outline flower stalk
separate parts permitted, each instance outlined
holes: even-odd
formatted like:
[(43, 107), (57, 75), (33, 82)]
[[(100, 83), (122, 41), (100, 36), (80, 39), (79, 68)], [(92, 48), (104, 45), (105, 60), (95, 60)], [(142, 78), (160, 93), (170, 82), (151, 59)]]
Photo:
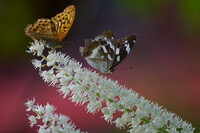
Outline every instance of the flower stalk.
[(32, 111), (37, 115), (29, 115), (28, 118), (30, 122), (30, 126), (32, 127), (37, 124), (40, 119), (44, 125), (38, 125), (39, 129), (38, 132), (41, 133), (77, 133), (84, 133), (86, 132), (81, 132), (80, 129), (74, 129), (77, 127), (72, 122), (69, 117), (64, 115), (60, 114), (59, 115), (53, 112), (57, 109), (55, 107), (47, 103), (48, 104), (44, 106), (36, 104), (35, 103), (35, 98), (32, 99), (34, 100), (28, 100), (25, 104), (26, 108), (27, 107), (26, 111)]
[[(127, 89), (125, 86), (119, 85), (117, 81), (114, 81), (98, 74), (96, 72), (82, 67), (81, 63), (77, 62), (76, 60), (71, 58), (71, 57), (56, 51), (52, 52), (50, 51), (47, 56), (42, 54), (44, 49), (41, 45), (46, 46), (44, 41), (35, 41), (30, 47), (28, 52), (43, 58), (41, 60), (37, 60), (32, 61), (33, 65), (40, 70), (40, 75), (44, 80), (46, 82), (53, 86), (59, 88), (58, 91), (65, 98), (68, 96), (71, 101), (76, 103), (82, 105), (86, 103), (87, 112), (94, 113), (100, 110), (103, 114), (103, 118), (108, 122), (116, 124), (116, 127), (123, 128), (127, 126), (130, 128), (128, 132), (135, 133), (152, 133), (156, 132), (163, 133), (175, 133), (182, 132), (193, 133), (194, 129), (191, 124), (184, 121), (174, 114), (159, 106), (157, 104), (145, 99), (144, 97), (135, 92), (131, 89)], [(46, 59), (46, 66), (48, 66), (50, 70), (42, 70), (42, 62)], [(117, 111), (122, 112), (121, 117), (115, 118), (113, 116)]]

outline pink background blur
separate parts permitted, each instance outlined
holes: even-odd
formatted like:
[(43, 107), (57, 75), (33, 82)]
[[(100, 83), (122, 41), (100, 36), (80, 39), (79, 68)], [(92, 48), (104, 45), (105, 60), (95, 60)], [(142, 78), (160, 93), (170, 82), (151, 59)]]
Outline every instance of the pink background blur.
[(83, 45), (83, 39), (88, 38), (93, 38), (104, 30), (109, 29), (113, 31), (118, 39), (135, 32), (138, 36), (138, 40), (132, 52), (117, 68), (130, 67), (131, 65), (134, 69), (119, 69), (112, 75), (107, 75), (111, 78), (119, 81), (119, 83), (131, 88), (148, 99), (162, 105), (170, 111), (175, 113), (184, 120), (191, 122), (196, 129), (200, 132), (200, 34), (200, 1), (194, 0), (171, 0), (167, 1), (163, 0), (159, 1), (154, 0), (150, 1), (146, 0), (142, 1), (138, 0), (86, 0), (82, 1), (74, 0), (64, 1), (60, 0), (52, 1), (46, 0), (42, 1), (38, 0), (22, 0), (18, 1), (12, 0), (8, 1), (4, 0), (0, 2), (1, 33), (0, 40), (0, 55), (1, 59), (0, 66), (0, 108), (0, 113), (1, 117), (0, 126), (0, 132), (5, 133), (29, 133), (36, 132), (37, 127), (31, 129), (28, 122), (24, 104), (27, 100), (35, 97), (38, 103), (45, 104), (49, 102), (57, 107), (57, 113), (61, 113), (70, 116), (73, 122), (83, 131), (88, 131), (91, 133), (107, 133), (126, 132), (126, 129), (118, 130), (115, 126), (105, 122), (99, 113), (94, 115), (86, 113), (85, 108), (81, 106), (77, 106), (66, 99), (64, 100), (54, 88), (43, 82), (36, 69), (34, 69), (31, 63), (32, 56), (25, 52), (31, 39), (24, 34), (24, 29), (28, 23), (33, 23), (39, 18), (50, 18), (63, 10), (68, 5), (73, 3), (76, 7), (76, 16), (75, 21), (69, 33), (63, 41), (66, 42), (73, 41), (74, 43), (66, 43), (61, 51), (66, 53), (83, 63), (83, 67), (89, 67), (85, 60), (81, 58), (79, 51), (79, 46)]

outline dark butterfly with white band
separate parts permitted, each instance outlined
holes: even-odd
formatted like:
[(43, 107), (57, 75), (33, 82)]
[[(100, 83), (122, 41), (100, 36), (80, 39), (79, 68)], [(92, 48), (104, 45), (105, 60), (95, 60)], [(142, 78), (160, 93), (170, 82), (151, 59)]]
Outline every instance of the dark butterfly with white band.
[(84, 47), (80, 47), (80, 51), (83, 58), (85, 58), (89, 65), (90, 64), (93, 68), (97, 69), (103, 73), (113, 73), (115, 69), (114, 69), (118, 64), (122, 62), (131, 51), (136, 41), (137, 37), (135, 34), (128, 35), (127, 37), (115, 40), (113, 32), (109, 30), (104, 30), (101, 35), (96, 36), (94, 40), (92, 39), (85, 39), (85, 45)]

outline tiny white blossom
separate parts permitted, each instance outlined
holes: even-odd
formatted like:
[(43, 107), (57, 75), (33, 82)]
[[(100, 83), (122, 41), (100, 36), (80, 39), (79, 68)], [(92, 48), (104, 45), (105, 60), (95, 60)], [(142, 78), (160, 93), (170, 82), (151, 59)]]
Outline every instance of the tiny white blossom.
[[(60, 83), (62, 86), (67, 86), (71, 80), (70, 76), (69, 78), (63, 75), (62, 77), (59, 79)], [(63, 77), (64, 76), (64, 77)], [(65, 77), (65, 78), (64, 77)]]
[(139, 116), (134, 116), (136, 117), (132, 118), (132, 121), (130, 123), (131, 126), (135, 126), (140, 124), (142, 120), (141, 119)]
[(35, 116), (31, 115), (32, 116), (28, 116), (28, 118), (30, 122), (30, 126), (33, 127), (37, 122), (37, 120)]
[(45, 125), (39, 125), (39, 128), (38, 133), (50, 133), (50, 130), (47, 125), (43, 124)]
[(45, 82), (52, 82), (52, 79), (55, 79), (55, 77), (53, 69), (52, 69), (48, 71), (46, 71), (46, 70), (41, 72), (40, 74), (43, 78)]
[(54, 119), (54, 114), (50, 113), (49, 114), (46, 110), (46, 112), (44, 112), (43, 116), (44, 118), (42, 120), (43, 123), (48, 123)]
[(66, 86), (62, 86), (59, 90), (58, 88), (58, 93), (59, 91), (62, 96), (63, 94), (63, 98), (66, 98), (67, 94), (68, 96), (71, 90), (67, 87)]
[(58, 123), (57, 124), (61, 125), (65, 125), (66, 122), (70, 120), (70, 118), (61, 114), (60, 114), (58, 118)]
[(28, 111), (29, 111), (33, 109), (34, 107), (35, 102), (35, 98), (32, 99), (34, 100), (28, 100), (25, 104), (26, 107), (29, 107), (25, 110)]
[(170, 133), (179, 133), (179, 130), (178, 132), (176, 128), (171, 128), (170, 130), (166, 130)]
[(40, 71), (42, 66), (42, 61), (35, 59), (33, 59), (32, 62), (33, 66), (34, 64), (35, 69), (39, 68)]
[(48, 63), (47, 61), (47, 66), (52, 66), (54, 63), (55, 65), (55, 63), (57, 59), (57, 54), (54, 52), (49, 52), (49, 55), (47, 57)]
[(33, 55), (37, 54), (37, 56), (41, 56), (43, 52), (45, 43), (44, 41), (39, 41), (37, 40), (32, 43), (31, 44), (30, 48), (29, 46), (29, 51), (26, 52), (30, 53), (33, 53)]
[(59, 81), (55, 74), (53, 74), (50, 80), (50, 85), (54, 86), (55, 84), (59, 82)]
[(38, 105), (36, 106), (35, 107), (35, 111), (39, 114), (38, 117), (40, 117), (40, 114), (44, 113), (45, 111), (44, 107), (42, 105)]
[(48, 103), (47, 104), (45, 107), (45, 109), (47, 113), (51, 113), (55, 111), (56, 109), (56, 108)]
[(104, 117), (105, 121), (110, 122), (112, 122), (113, 116), (112, 114), (105, 115), (104, 113), (103, 119)]
[(121, 128), (122, 126), (124, 128), (127, 124), (127, 123), (131, 122), (132, 118), (134, 115), (134, 113), (126, 113), (122, 114), (121, 118), (117, 118), (114, 122), (116, 123), (116, 126)]
[(116, 126), (120, 128), (125, 126), (126, 124), (126, 120), (125, 122), (122, 118), (118, 118), (115, 120)]
[(88, 104), (87, 106), (88, 112), (93, 113), (94, 113), (99, 110), (102, 106), (102, 103), (99, 101), (93, 101), (91, 100)]
[(73, 100), (71, 101), (77, 103), (75, 104), (81, 103), (79, 104), (83, 103), (82, 104), (86, 102), (87, 98), (83, 95), (79, 93), (74, 95), (69, 99)]

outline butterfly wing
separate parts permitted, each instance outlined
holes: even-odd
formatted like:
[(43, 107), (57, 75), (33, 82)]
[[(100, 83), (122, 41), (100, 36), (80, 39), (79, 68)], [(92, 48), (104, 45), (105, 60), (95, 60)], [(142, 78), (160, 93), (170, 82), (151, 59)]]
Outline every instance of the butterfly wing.
[(65, 37), (72, 25), (75, 17), (75, 6), (73, 5), (68, 6), (63, 12), (62, 12), (51, 18), (51, 19), (53, 22), (55, 26), (57, 39), (60, 41)]
[(103, 67), (107, 65), (107, 59), (106, 59), (101, 55), (103, 55), (103, 51), (102, 50), (100, 46), (99, 48), (99, 42), (89, 39), (85, 39), (85, 47), (80, 47), (80, 50), (82, 57), (86, 59), (87, 63), (91, 66), (96, 69), (99, 69), (100, 70), (105, 68)]
[(27, 25), (27, 27), (25, 29), (25, 33), (26, 35), (31, 37), (34, 40), (38, 40), (42, 39), (47, 40), (45, 39), (50, 39), (54, 40), (56, 36), (56, 30), (53, 22), (49, 19), (48, 19), (40, 18), (42, 19), (38, 19), (33, 25), (31, 24)]
[(115, 41), (116, 47), (114, 55), (116, 56), (114, 58), (112, 64), (109, 69), (111, 69), (111, 70), (124, 60), (126, 57), (131, 51), (137, 39), (137, 36), (134, 34), (132, 34), (124, 38), (119, 39)]
[(109, 69), (112, 64), (113, 60), (115, 55), (114, 55), (116, 47), (115, 45), (114, 38), (114, 33), (112, 31), (108, 30), (105, 30), (101, 33), (103, 34), (101, 34), (96, 37), (95, 36), (95, 40), (97, 40), (98, 41), (102, 51), (102, 56), (103, 54), (106, 61), (106, 65), (103, 67), (105, 67), (107, 71), (111, 71)]
[(104, 31), (104, 32), (96, 37), (95, 38), (94, 40), (90, 39), (86, 39), (85, 42), (85, 47), (80, 47), (80, 51), (82, 55), (82, 57), (84, 57), (88, 63), (89, 64), (93, 67), (99, 70), (104, 73), (111, 73), (109, 69), (108, 68), (109, 66), (112, 62), (113, 58), (111, 52), (115, 52), (110, 47), (110, 44), (113, 48), (114, 49), (113, 45), (114, 41), (114, 37), (112, 32), (108, 31)]

